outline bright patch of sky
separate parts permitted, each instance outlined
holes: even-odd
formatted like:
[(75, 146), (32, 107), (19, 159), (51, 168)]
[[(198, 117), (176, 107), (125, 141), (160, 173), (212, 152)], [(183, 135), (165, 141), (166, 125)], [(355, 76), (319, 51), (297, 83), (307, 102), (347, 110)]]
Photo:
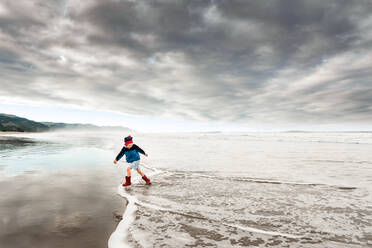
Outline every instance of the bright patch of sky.
[(360, 131), (358, 130), (372, 131), (372, 128), (368, 125), (352, 124), (341, 127), (336, 123), (332, 124), (306, 125), (287, 125), (271, 123), (263, 124), (252, 123), (248, 125), (225, 123), (198, 122), (194, 121), (187, 121), (153, 117), (149, 116), (130, 115), (112, 112), (83, 109), (59, 107), (53, 106), (43, 106), (16, 104), (0, 104), (0, 113), (10, 114), (36, 121), (44, 122), (87, 123), (102, 126), (120, 126), (127, 127), (136, 131), (143, 132), (208, 132), (212, 131), (231, 132), (261, 132), (259, 131), (269, 132), (298, 130), (311, 131), (323, 131), (327, 130), (340, 131)]
[(58, 107), (52, 106), (49, 107), (43, 106), (21, 105), (15, 104), (0, 104), (0, 113), (11, 114), (26, 118), (31, 120), (43, 122), (49, 121), (54, 122), (77, 123), (87, 123), (102, 126), (124, 126), (140, 132), (177, 132), (200, 131), (237, 131), (241, 130), (242, 126), (227, 124), (213, 124), (205, 122), (196, 122), (159, 118), (148, 116), (140, 116), (124, 114), (112, 112), (99, 111), (82, 109)]

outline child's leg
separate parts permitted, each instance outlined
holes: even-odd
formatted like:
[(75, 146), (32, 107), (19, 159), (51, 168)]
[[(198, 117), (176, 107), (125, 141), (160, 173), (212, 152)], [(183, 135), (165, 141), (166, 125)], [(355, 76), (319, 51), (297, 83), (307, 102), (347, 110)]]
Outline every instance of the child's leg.
[(143, 177), (145, 175), (138, 167), (137, 172)]
[(131, 177), (131, 169), (129, 166), (127, 169), (127, 176), (130, 177)]

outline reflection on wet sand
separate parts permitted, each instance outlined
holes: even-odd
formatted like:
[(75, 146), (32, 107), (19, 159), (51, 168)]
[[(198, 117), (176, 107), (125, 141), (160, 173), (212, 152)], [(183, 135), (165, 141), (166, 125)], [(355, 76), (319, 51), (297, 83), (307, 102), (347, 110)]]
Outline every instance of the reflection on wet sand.
[(0, 196), (0, 242), (2, 248), (27, 247), (83, 247), (107, 247), (107, 240), (119, 222), (126, 204), (125, 200), (116, 194), (116, 188), (111, 180), (106, 174), (84, 170), (48, 174), (40, 173), (28, 173), (3, 179), (0, 184), (3, 193)]

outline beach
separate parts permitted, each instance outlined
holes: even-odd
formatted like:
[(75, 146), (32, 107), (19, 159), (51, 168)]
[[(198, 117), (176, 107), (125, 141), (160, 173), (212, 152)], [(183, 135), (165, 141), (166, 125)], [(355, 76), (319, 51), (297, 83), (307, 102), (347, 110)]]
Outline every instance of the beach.
[(3, 248), (14, 247), (107, 247), (107, 241), (121, 219), (122, 214), (125, 209), (126, 201), (118, 196), (105, 178), (96, 173), (74, 171), (66, 173), (62, 172), (51, 173), (29, 172), (6, 179), (2, 178), (0, 184), (3, 192), (0, 196), (0, 243)]
[(28, 134), (32, 132), (14, 132), (4, 131), (0, 131), (0, 135), (5, 135), (20, 134)]
[[(90, 165), (71, 154), (76, 162), (73, 167), (65, 168), (67, 159), (65, 149), (69, 149), (70, 144), (61, 144), (64, 142), (54, 142), (49, 139), (40, 140), (28, 137), (39, 133), (7, 133), (0, 135), (1, 173), (0, 184), (3, 192), (0, 196), (0, 239), (1, 247), (67, 247), (107, 247), (107, 241), (121, 219), (127, 203), (125, 199), (119, 196), (116, 191), (116, 186), (120, 179), (110, 171), (97, 167), (97, 161), (92, 160)], [(53, 164), (54, 168), (45, 171), (45, 166)], [(8, 171), (3, 167), (16, 169)], [(26, 163), (33, 164), (28, 168)], [(79, 168), (81, 164), (84, 168)]]
[(206, 133), (172, 134), (134, 134), (134, 141), (149, 154), (148, 158), (142, 157), (140, 166), (153, 182), (149, 187), (134, 171), (132, 178), (133, 185), (127, 188), (121, 187), (126, 166), (124, 160), (114, 165), (113, 160), (123, 145), (122, 134), (76, 133), (16, 134), (2, 137), (0, 144), (1, 187), (6, 193), (0, 196), (1, 229), (0, 240), (2, 247), (126, 247), (312, 247), (371, 247), (372, 218), (372, 180), (371, 133), (246, 133), (242, 134)]
[(372, 0), (282, 1), (249, 0), (231, 1), (176, 1), (94, 0), (84, 1), (2, 0), (0, 4), (0, 203), (0, 248), (185, 248), (190, 247), (237, 248), (241, 247), (278, 248), (372, 248)]

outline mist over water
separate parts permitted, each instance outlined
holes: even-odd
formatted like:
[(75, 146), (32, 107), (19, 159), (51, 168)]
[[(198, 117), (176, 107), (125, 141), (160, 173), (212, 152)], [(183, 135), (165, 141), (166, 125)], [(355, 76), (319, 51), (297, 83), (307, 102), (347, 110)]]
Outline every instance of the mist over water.
[[(0, 159), (1, 181), (11, 180), (32, 173), (48, 175), (63, 173), (86, 175), (86, 179), (76, 177), (74, 181), (58, 186), (67, 188), (75, 184), (78, 188), (88, 186), (94, 176), (101, 186), (99, 195), (119, 193), (124, 198), (135, 199), (134, 219), (129, 228), (117, 230), (127, 241), (129, 247), (163, 247), (186, 246), (237, 247), (241, 246), (274, 247), (363, 247), (372, 245), (372, 156), (372, 133), (253, 133), (237, 134), (201, 133), (179, 134), (133, 134), (135, 143), (149, 153), (149, 158), (141, 157), (142, 169), (151, 176), (153, 183), (150, 187), (144, 185), (139, 176), (133, 173), (134, 185), (127, 189), (115, 190), (123, 178), (126, 165), (123, 161), (114, 166), (113, 160), (123, 145), (123, 138), (128, 134), (83, 132), (61, 133), (20, 134), (0, 137)], [(11, 215), (17, 211), (2, 207), (2, 212)], [(33, 194), (37, 196), (37, 189)]]

